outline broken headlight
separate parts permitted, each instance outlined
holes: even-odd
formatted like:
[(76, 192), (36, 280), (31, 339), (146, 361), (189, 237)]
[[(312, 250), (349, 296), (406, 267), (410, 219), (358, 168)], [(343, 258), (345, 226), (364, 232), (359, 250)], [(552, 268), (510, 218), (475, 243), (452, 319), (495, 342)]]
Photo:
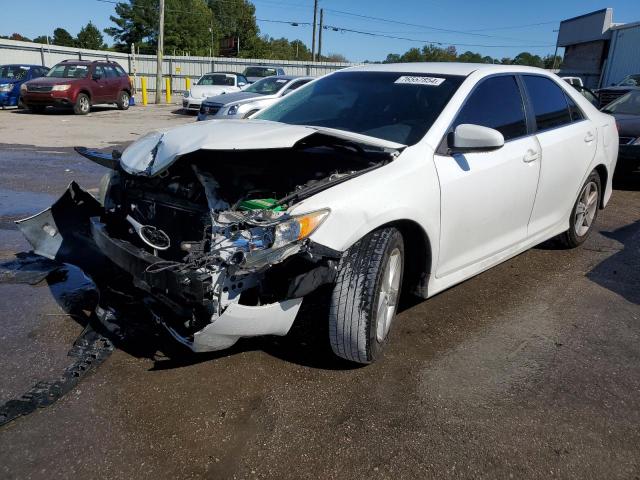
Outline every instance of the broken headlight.
[(301, 215), (294, 216), (276, 225), (274, 235), (274, 241), (272, 248), (278, 248), (286, 245), (290, 243), (304, 239), (310, 236), (323, 222), (328, 216), (330, 212), (328, 209), (325, 209)]

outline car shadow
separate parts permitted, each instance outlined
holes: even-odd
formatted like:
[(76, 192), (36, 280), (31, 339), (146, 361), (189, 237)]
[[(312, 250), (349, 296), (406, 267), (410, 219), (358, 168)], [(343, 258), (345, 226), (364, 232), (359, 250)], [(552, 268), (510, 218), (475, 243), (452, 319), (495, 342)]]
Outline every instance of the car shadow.
[(198, 112), (199, 111), (188, 110), (180, 107), (173, 110), (172, 109), (170, 113), (177, 115), (192, 116), (197, 116)]
[(640, 220), (610, 232), (602, 231), (601, 234), (617, 241), (623, 245), (622, 249), (599, 264), (587, 273), (587, 278), (601, 286), (621, 296), (632, 303), (640, 305)]
[[(68, 115), (75, 115), (71, 108), (65, 108), (47, 107), (44, 111), (36, 113), (31, 111), (28, 109), (15, 109), (9, 112), (13, 114), (24, 115), (49, 115), (54, 116), (59, 115), (63, 116)], [(102, 105), (97, 106), (92, 106), (89, 114), (101, 113), (105, 112), (118, 111), (117, 106)]]

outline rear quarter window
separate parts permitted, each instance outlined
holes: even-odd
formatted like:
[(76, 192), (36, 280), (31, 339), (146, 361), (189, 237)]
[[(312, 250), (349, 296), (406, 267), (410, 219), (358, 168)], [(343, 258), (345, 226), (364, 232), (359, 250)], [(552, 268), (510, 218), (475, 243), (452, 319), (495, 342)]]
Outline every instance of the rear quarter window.
[(571, 114), (565, 93), (560, 86), (550, 79), (542, 76), (524, 75), (523, 78), (535, 116), (538, 131), (542, 131), (563, 126), (571, 123), (572, 119)]

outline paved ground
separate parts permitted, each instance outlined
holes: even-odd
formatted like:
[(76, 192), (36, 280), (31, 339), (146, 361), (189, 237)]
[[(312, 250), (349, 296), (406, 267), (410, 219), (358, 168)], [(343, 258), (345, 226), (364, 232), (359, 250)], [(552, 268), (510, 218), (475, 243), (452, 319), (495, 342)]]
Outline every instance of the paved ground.
[[(640, 478), (640, 185), (637, 179), (616, 190), (611, 204), (599, 217), (598, 230), (582, 248), (568, 252), (545, 244), (431, 299), (409, 306), (401, 313), (384, 360), (366, 368), (349, 369), (327, 356), (325, 339), (284, 338), (241, 342), (236, 349), (215, 355), (191, 356), (167, 349), (155, 336), (124, 345), (59, 403), (0, 428), (0, 477), (10, 479), (81, 478), (374, 478), (522, 478)], [(95, 187), (102, 171), (68, 150), (80, 137), (85, 145), (118, 145), (149, 128), (193, 120), (162, 110), (102, 111), (85, 120), (63, 115), (35, 117), (39, 129), (31, 129), (24, 114), (0, 112), (2, 140), (18, 135), (17, 145), (0, 145), (0, 259), (28, 248), (10, 221), (43, 208), (74, 178), (87, 187)], [(66, 282), (42, 286), (0, 285), (0, 403), (24, 391), (38, 380), (55, 376), (69, 361), (65, 352), (82, 327), (64, 312), (68, 296), (84, 279), (74, 271)]]

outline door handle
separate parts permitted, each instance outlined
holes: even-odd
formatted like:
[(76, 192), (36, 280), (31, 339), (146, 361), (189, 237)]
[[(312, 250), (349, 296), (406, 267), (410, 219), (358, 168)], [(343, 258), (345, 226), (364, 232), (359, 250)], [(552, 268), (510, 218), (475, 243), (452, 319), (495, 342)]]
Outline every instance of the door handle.
[(538, 159), (540, 157), (540, 153), (531, 149), (529, 149), (526, 153), (523, 158), (524, 163), (529, 163), (534, 161)]
[(592, 142), (595, 138), (594, 134), (592, 132), (588, 132), (584, 138), (584, 140), (587, 144), (588, 143)]

